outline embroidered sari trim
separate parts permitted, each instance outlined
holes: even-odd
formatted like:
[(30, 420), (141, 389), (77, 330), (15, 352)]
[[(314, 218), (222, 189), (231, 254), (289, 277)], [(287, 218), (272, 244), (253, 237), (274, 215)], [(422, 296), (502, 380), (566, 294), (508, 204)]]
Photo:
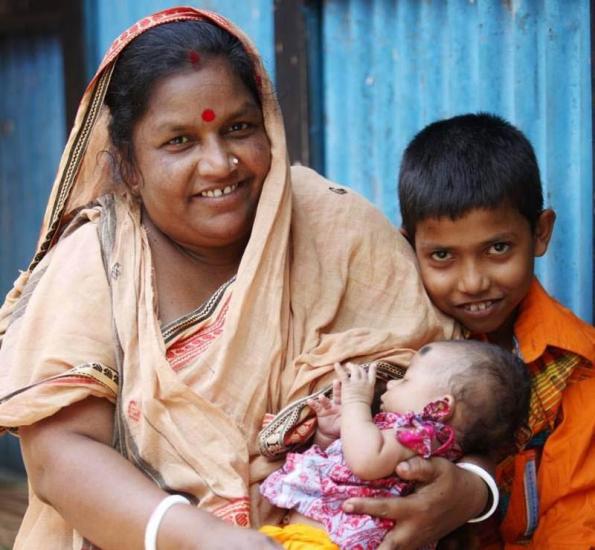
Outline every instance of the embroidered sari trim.
[[(109, 393), (115, 398), (117, 393), (119, 377), (118, 373), (110, 367), (96, 363), (89, 363), (74, 367), (64, 373), (43, 380), (33, 384), (28, 385), (6, 395), (0, 397), (0, 403), (7, 401), (24, 392), (31, 390), (40, 386), (67, 386), (71, 385), (78, 386), (98, 386), (103, 390), (102, 393)], [(0, 425), (0, 433), (2, 428)]]
[[(236, 277), (232, 278), (219, 287), (208, 300), (196, 309), (188, 314), (163, 326), (161, 330), (165, 344), (168, 348), (181, 336), (185, 336), (189, 328), (192, 333), (196, 332), (196, 326), (210, 318), (215, 312), (222, 301), (224, 296), (233, 284)], [(225, 300), (229, 301), (229, 294)]]

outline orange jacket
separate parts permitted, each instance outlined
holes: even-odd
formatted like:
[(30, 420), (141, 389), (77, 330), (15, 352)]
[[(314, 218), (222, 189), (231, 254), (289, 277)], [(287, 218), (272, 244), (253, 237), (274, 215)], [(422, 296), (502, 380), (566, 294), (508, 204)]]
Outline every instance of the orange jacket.
[[(514, 330), (523, 359), (533, 374), (544, 369), (551, 357), (547, 352), (555, 348), (578, 361), (561, 384), (555, 377), (563, 370), (553, 369), (551, 390), (541, 390), (541, 397), (546, 409), (552, 411), (556, 421), (542, 451), (537, 471), (537, 484), (539, 508), (537, 527), (528, 543), (523, 545), (508, 543), (504, 546), (507, 550), (526, 549), (544, 550), (573, 549), (589, 550), (595, 547), (595, 329), (578, 318), (548, 295), (536, 279), (520, 306)], [(515, 475), (509, 507), (500, 529), (505, 541), (515, 540), (525, 524), (525, 496)], [(523, 461), (527, 458), (526, 451), (515, 456), (515, 472), (522, 471)]]

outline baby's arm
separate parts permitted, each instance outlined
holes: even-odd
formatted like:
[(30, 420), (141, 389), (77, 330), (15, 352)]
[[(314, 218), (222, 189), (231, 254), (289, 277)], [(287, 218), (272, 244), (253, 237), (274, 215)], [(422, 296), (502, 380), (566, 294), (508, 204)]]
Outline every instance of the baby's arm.
[(415, 455), (413, 451), (397, 441), (394, 430), (381, 430), (374, 424), (371, 411), (371, 406), (376, 378), (376, 366), (372, 364), (367, 373), (361, 366), (349, 363), (349, 375), (344, 367), (339, 365), (335, 366), (341, 385), (342, 412), (341, 419), (341, 438), (345, 460), (355, 475), (365, 480), (379, 479), (393, 474), (398, 463)]
[(339, 380), (333, 380), (332, 400), (323, 395), (316, 398), (308, 400), (307, 404), (313, 409), (317, 417), (317, 428), (315, 433), (313, 442), (319, 446), (323, 450), (340, 437), (341, 415), (341, 385)]

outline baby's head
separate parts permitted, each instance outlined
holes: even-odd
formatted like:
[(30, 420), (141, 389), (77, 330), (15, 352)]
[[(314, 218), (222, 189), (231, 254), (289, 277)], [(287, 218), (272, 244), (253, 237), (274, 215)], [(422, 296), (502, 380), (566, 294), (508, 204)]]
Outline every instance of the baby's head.
[(428, 403), (442, 399), (448, 401), (451, 412), (444, 420), (455, 429), (458, 442), (465, 454), (472, 453), (491, 455), (497, 458), (514, 447), (516, 431), (527, 424), (530, 395), (530, 379), (526, 368), (522, 361), (498, 346), (473, 340), (458, 340), (431, 343), (423, 347), (415, 354), (403, 379), (390, 381), (381, 399), (384, 410), (401, 413), (412, 411), (421, 412)]

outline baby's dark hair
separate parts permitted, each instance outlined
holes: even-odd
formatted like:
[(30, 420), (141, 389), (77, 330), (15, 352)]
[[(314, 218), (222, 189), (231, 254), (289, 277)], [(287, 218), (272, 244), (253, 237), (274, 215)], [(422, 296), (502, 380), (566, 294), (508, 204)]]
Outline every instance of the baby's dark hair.
[(464, 346), (464, 361), (458, 365), (453, 365), (449, 379), (448, 386), (455, 399), (456, 407), (462, 407), (462, 414), (457, 415), (462, 421), (460, 426), (456, 426), (459, 444), (465, 454), (482, 454), (498, 460), (515, 450), (516, 433), (527, 426), (530, 402), (531, 383), (528, 371), (522, 360), (498, 346), (478, 341), (467, 340), (448, 343), (455, 346)]
[(492, 114), (479, 113), (462, 115), (432, 123), (419, 132), (407, 146), (402, 159), (399, 177), (399, 199), (403, 226), (413, 243), (417, 224), (425, 219), (447, 217), (455, 221), (473, 209), (481, 208), (492, 209), (506, 203), (526, 217), (533, 231), (543, 208), (543, 198), (539, 169), (533, 147), (521, 131), (500, 117)]
[(165, 77), (191, 71), (199, 67), (208, 58), (221, 57), (228, 61), (233, 72), (238, 75), (259, 106), (261, 101), (254, 63), (237, 37), (207, 20), (192, 21), (177, 21), (160, 25), (148, 30), (136, 38), (125, 48), (117, 61), (107, 92), (105, 101), (110, 111), (109, 135), (118, 159), (119, 179), (126, 181), (136, 167), (132, 139), (135, 124), (146, 112), (151, 95), (157, 83)]

